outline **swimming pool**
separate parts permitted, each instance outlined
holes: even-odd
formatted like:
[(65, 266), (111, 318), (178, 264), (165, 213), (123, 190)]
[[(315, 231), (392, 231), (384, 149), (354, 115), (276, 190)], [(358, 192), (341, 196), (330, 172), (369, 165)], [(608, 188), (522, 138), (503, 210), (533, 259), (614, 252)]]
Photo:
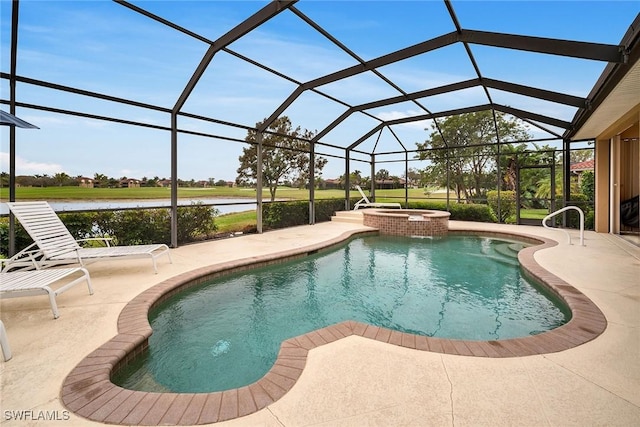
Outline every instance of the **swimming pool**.
[(418, 335), (471, 340), (498, 340), (531, 335), (560, 326), (569, 319), (568, 310), (546, 291), (522, 278), (515, 255), (522, 245), (513, 241), (473, 236), (452, 236), (441, 239), (422, 239), (382, 236), (370, 236), (355, 239), (331, 252), (313, 255), (300, 260), (228, 276), (180, 293), (159, 305), (151, 313), (150, 320), (154, 333), (149, 339), (149, 347), (145, 355), (117, 374), (113, 381), (127, 388), (153, 391), (206, 392), (244, 386), (261, 378), (273, 366), (281, 342), (286, 339), (348, 319)]

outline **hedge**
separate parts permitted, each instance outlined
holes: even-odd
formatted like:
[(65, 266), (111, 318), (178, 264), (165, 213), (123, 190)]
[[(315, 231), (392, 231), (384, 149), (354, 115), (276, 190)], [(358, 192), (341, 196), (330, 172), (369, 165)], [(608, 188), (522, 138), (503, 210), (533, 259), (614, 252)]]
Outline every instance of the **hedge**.
[[(60, 218), (74, 238), (79, 239), (95, 237), (111, 237), (115, 245), (132, 245), (158, 243), (170, 244), (171, 211), (167, 208), (143, 209), (87, 212), (59, 213)], [(214, 208), (200, 204), (193, 204), (189, 206), (178, 207), (178, 243), (184, 243), (200, 240), (207, 238), (216, 230), (215, 218), (219, 212)], [(6, 257), (8, 253), (8, 217), (0, 218), (0, 255)], [(23, 249), (33, 242), (24, 229), (16, 221), (16, 237), (15, 246), (18, 251)]]
[[(268, 229), (273, 229), (284, 228), (293, 226), (309, 224), (309, 201), (289, 201), (287, 202), (277, 202), (267, 203), (263, 205), (263, 226)], [(321, 222), (330, 221), (332, 216), (338, 211), (344, 210), (345, 199), (327, 199), (325, 200), (315, 200), (315, 222)]]
[[(512, 216), (516, 214), (516, 210), (517, 204), (515, 191), (503, 191), (499, 192), (495, 190), (487, 192), (487, 201), (488, 205), (500, 223), (504, 223)], [(500, 214), (498, 218), (498, 210)]]
[[(126, 245), (160, 243), (170, 244), (170, 208), (144, 209), (67, 213), (58, 214), (75, 239), (80, 239), (92, 237), (111, 237), (116, 245)], [(216, 229), (215, 218), (219, 212), (213, 208), (198, 204), (178, 208), (178, 244), (209, 238)], [(309, 201), (269, 202), (263, 205), (263, 224), (266, 229), (274, 229), (309, 224)], [(498, 222), (488, 205), (451, 203), (449, 207), (450, 219), (455, 220), (483, 222)], [(344, 210), (344, 199), (316, 200), (315, 210), (316, 222), (330, 221), (335, 212)], [(413, 201), (407, 206), (412, 209), (447, 210), (445, 201)], [(8, 240), (8, 218), (0, 218), (0, 255), (7, 256)], [(21, 250), (33, 242), (17, 222), (16, 227), (16, 249)], [(355, 199), (349, 201), (352, 207)]]
[[(450, 219), (464, 221), (487, 222), (496, 223), (497, 219), (495, 215), (488, 205), (480, 204), (467, 204), (449, 203), (449, 211), (451, 214)], [(408, 208), (413, 209), (441, 210), (446, 211), (447, 207), (446, 202), (438, 201), (423, 201), (413, 202), (409, 201)]]

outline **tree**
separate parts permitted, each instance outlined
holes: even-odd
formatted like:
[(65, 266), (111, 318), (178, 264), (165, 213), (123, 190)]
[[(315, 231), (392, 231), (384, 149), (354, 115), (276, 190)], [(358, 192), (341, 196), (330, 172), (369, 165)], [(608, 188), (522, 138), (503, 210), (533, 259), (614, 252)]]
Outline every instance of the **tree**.
[(582, 175), (580, 183), (581, 192), (587, 197), (587, 200), (591, 201), (595, 200), (595, 176), (593, 171), (585, 171)]
[(70, 180), (70, 176), (64, 172), (59, 172), (61, 173), (56, 173), (53, 178), (56, 185), (60, 186), (60, 187), (64, 185)]
[(109, 177), (104, 174), (96, 173), (94, 175), (94, 187), (105, 187), (108, 185)]
[[(562, 195), (562, 153), (558, 154), (554, 148), (548, 145), (540, 145), (533, 143), (535, 151), (527, 151), (521, 147), (517, 147), (517, 167), (520, 168), (519, 179), (520, 202), (522, 207), (535, 209), (548, 208), (550, 201)], [(555, 182), (555, 190), (552, 194), (552, 188), (551, 165), (555, 163), (555, 175), (553, 179)], [(549, 166), (545, 167), (540, 168), (540, 166)]]
[[(309, 141), (314, 135), (313, 131), (303, 130), (298, 126), (294, 130), (288, 117), (284, 116), (274, 121), (268, 128), (268, 132), (263, 133), (263, 148), (262, 157), (263, 161), (262, 174), (263, 184), (269, 188), (271, 201), (274, 201), (278, 184), (285, 181), (296, 182), (308, 182), (309, 176)], [(235, 181), (240, 185), (254, 184), (258, 178), (257, 163), (257, 132), (253, 129), (248, 131), (245, 141), (250, 143), (249, 147), (243, 148), (242, 154), (239, 158), (240, 165), (237, 171), (238, 175)], [(318, 177), (327, 160), (318, 155), (315, 160), (315, 169)], [(262, 123), (256, 123), (257, 129)]]
[(148, 187), (157, 187), (158, 185), (158, 179), (160, 179), (156, 176), (153, 178), (149, 178), (145, 180), (145, 178), (143, 178), (143, 182), (145, 182), (146, 180), (145, 186)]
[[(472, 113), (450, 116), (439, 122), (439, 132), (434, 123), (427, 141), (423, 143), (416, 143), (419, 153), (418, 158), (422, 160), (429, 160), (431, 164), (424, 173), (438, 185), (446, 185), (447, 179), (447, 171), (450, 171), (450, 185), (456, 192), (459, 203), (464, 198), (468, 200), (485, 195), (487, 188), (495, 188), (496, 145), (496, 134), (492, 111), (481, 111)], [(524, 125), (514, 119), (508, 119), (504, 114), (496, 112), (496, 122), (501, 142), (531, 139)]]
[(578, 163), (583, 162), (594, 159), (594, 150), (590, 148), (587, 149), (583, 149), (573, 150), (571, 152), (571, 163)]
[[(352, 186), (358, 185), (362, 185), (363, 179), (361, 173), (361, 171), (357, 170), (355, 170), (349, 174), (349, 179), (351, 187)], [(338, 179), (343, 189), (346, 184), (346, 174), (342, 174)]]
[(380, 170), (376, 172), (375, 177), (376, 180), (385, 180), (389, 179), (390, 175), (389, 171), (385, 169), (380, 169)]
[(107, 186), (110, 188), (118, 188), (119, 186), (119, 182), (121, 182), (117, 179), (112, 177), (109, 177), (107, 181)]
[(427, 183), (423, 182), (424, 174), (417, 169), (413, 168), (409, 168), (406, 174), (403, 175), (407, 183), (407, 185), (412, 186), (417, 185), (421, 187), (426, 185)]

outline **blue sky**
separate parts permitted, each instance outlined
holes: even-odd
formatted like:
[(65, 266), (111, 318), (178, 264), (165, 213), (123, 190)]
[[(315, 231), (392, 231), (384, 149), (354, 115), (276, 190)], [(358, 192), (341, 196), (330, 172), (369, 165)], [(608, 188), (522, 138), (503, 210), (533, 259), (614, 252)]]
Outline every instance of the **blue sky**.
[[(20, 19), (18, 75), (172, 108), (208, 46), (204, 43), (170, 29), (111, 1), (20, 1)], [(39, 126), (40, 130), (17, 130), (17, 174), (54, 174), (60, 172), (91, 177), (96, 173), (137, 178), (170, 175), (170, 137), (168, 132), (46, 112), (19, 107), (16, 115)], [(468, 29), (613, 44), (617, 44), (640, 9), (639, 1), (497, 1), (453, 1), (453, 6), (462, 27)], [(455, 30), (442, 1), (299, 1), (296, 6), (365, 61)], [(221, 51), (214, 59), (182, 110), (250, 126), (270, 115), (297, 86)], [(290, 12), (286, 11), (228, 48), (302, 82), (357, 64), (354, 60)], [(604, 63), (488, 47), (470, 45), (483, 76), (586, 97), (604, 68)], [(217, 39), (267, 3), (263, 1), (164, 1), (131, 2), (209, 39)], [(378, 69), (408, 93), (477, 77), (461, 44), (457, 44)], [(180, 134), (178, 174), (181, 179), (234, 179), (243, 144)], [(169, 115), (19, 83), (17, 101), (110, 116), (169, 127)], [(296, 126), (312, 130), (322, 130), (344, 111), (345, 107), (317, 94), (306, 92), (285, 112)], [(396, 90), (371, 73), (363, 74), (318, 88), (353, 105), (399, 95)], [(571, 121), (576, 109), (494, 90), (490, 91), (495, 102)], [(356, 114), (322, 139), (331, 144), (345, 147), (377, 125), (376, 120)], [(477, 88), (419, 100), (433, 112), (488, 102), (483, 91)], [(1, 71), (9, 72), (11, 1), (0, 0)], [(393, 128), (404, 145), (411, 149), (427, 138), (429, 122), (418, 122)], [(180, 118), (179, 127), (243, 140), (246, 131)], [(369, 111), (383, 120), (424, 113), (413, 103), (403, 103)], [(402, 149), (389, 131), (365, 140), (361, 147), (367, 153), (376, 145), (376, 153)], [(8, 130), (1, 128), (0, 162), (3, 171), (8, 170)], [(341, 175), (345, 162), (331, 157), (323, 175), (331, 179)], [(405, 170), (402, 163), (378, 163), (398, 176)], [(3, 80), (0, 87), (2, 99), (9, 99), (8, 83)], [(344, 151), (319, 147), (321, 154), (342, 155)], [(351, 168), (369, 172), (367, 163), (354, 161)], [(403, 159), (405, 155), (383, 157), (377, 161)], [(533, 129), (535, 136), (548, 137), (546, 133)]]

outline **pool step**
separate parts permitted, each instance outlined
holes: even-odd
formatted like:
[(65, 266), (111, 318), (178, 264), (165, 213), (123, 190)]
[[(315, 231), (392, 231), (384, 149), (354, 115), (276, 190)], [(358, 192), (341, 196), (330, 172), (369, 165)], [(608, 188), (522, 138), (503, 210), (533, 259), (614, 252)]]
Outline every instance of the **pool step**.
[(338, 222), (345, 222), (359, 224), (363, 224), (363, 216), (362, 211), (337, 211), (334, 216), (331, 217), (331, 221)]
[(518, 251), (522, 249), (524, 246), (520, 244), (516, 243), (505, 243), (503, 244), (495, 245), (490, 252), (485, 254), (485, 256), (489, 257), (499, 262), (514, 266), (519, 266), (518, 255)]
[(518, 253), (525, 246), (518, 243), (505, 243), (503, 244), (497, 245), (494, 247), (496, 252), (509, 258), (513, 259), (517, 259)]

